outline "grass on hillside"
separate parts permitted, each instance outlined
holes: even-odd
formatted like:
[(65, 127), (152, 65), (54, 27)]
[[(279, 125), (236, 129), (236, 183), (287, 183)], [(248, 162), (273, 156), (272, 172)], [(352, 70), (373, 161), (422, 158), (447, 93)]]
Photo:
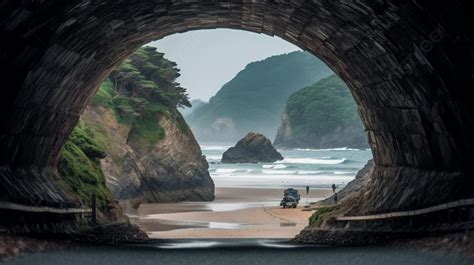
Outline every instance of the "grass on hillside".
[(92, 194), (96, 194), (97, 200), (97, 207), (103, 210), (112, 199), (112, 195), (106, 186), (105, 177), (101, 169), (100, 163), (99, 159), (105, 157), (105, 150), (94, 140), (92, 132), (88, 129), (86, 125), (81, 122), (73, 131), (63, 148), (58, 170), (60, 174), (62, 182), (67, 189), (78, 196), (87, 207), (91, 207)]
[(313, 215), (309, 217), (309, 224), (311, 225), (320, 226), (323, 222), (329, 218), (329, 217), (334, 216), (340, 213), (340, 208), (337, 206), (329, 206), (325, 207), (322, 207), (316, 210), (316, 211)]

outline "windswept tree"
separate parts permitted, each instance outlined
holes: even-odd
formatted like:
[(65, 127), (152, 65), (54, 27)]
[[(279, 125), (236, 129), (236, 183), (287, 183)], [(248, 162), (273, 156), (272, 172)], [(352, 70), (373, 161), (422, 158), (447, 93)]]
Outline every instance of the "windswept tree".
[(175, 109), (181, 107), (191, 107), (187, 92), (176, 80), (180, 75), (179, 70), (176, 63), (164, 58), (164, 54), (156, 51), (155, 47), (146, 46), (139, 49), (127, 59), (111, 73), (109, 78), (116, 93), (116, 95), (113, 100), (119, 114), (125, 119), (133, 119), (141, 116), (145, 114), (149, 115), (150, 113), (163, 111), (165, 109)]

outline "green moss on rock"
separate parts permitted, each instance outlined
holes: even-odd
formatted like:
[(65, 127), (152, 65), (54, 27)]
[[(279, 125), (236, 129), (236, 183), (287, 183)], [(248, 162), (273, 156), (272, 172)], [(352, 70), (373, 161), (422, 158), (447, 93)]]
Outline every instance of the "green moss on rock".
[(132, 142), (142, 150), (146, 150), (147, 151), (152, 149), (161, 139), (165, 138), (166, 135), (164, 130), (159, 124), (155, 118), (145, 116), (141, 117), (133, 123), (132, 129), (129, 135), (129, 142)]
[(93, 134), (84, 123), (80, 123), (73, 131), (68, 140), (63, 148), (62, 155), (58, 168), (61, 180), (66, 188), (79, 197), (86, 206), (91, 207), (91, 199), (93, 194), (96, 194), (97, 200), (97, 205), (99, 209), (104, 209), (112, 199), (111, 192), (106, 188), (105, 177), (101, 169), (99, 158), (104, 158), (106, 154), (104, 150), (93, 138)]

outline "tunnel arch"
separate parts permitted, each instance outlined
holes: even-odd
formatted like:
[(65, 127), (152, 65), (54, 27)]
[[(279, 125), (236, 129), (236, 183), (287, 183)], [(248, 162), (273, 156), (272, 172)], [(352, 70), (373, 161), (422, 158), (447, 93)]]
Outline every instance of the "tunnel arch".
[(470, 165), (474, 148), (474, 109), (468, 93), (473, 86), (473, 34), (469, 27), (472, 23), (467, 6), (462, 0), (449, 5), (434, 2), (370, 0), (256, 1), (243, 0), (211, 1), (160, 1), (140, 0), (130, 1), (98, 0), (50, 1), (46, 2), (6, 0), (0, 6), (0, 34), (9, 40), (2, 43), (1, 69), (8, 87), (1, 91), (0, 112), (0, 158), (1, 200), (33, 204), (64, 205), (74, 203), (55, 182), (53, 177), (61, 148), (93, 94), (115, 66), (142, 45), (171, 34), (197, 29), (226, 28), (238, 29), (278, 36), (321, 58), (348, 84), (356, 102), (372, 148), (376, 166), (371, 182), (361, 193), (359, 200), (351, 206), (352, 213), (382, 212), (428, 206), (474, 195), (472, 170)]

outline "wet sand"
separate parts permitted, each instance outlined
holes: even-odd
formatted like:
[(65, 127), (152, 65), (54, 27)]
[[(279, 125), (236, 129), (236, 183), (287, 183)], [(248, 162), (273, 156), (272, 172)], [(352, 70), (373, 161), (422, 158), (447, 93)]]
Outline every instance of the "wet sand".
[(248, 188), (216, 188), (216, 199), (212, 202), (189, 202), (154, 204), (142, 204), (136, 213), (131, 215), (131, 220), (143, 229), (153, 238), (292, 238), (308, 224), (308, 219), (312, 212), (308, 211), (302, 211), (302, 208), (310, 202), (319, 200), (330, 195), (332, 191), (324, 189), (312, 189), (308, 196), (304, 190), (300, 190), (301, 196), (300, 203), (296, 209), (282, 209), (279, 205), (284, 189)]

